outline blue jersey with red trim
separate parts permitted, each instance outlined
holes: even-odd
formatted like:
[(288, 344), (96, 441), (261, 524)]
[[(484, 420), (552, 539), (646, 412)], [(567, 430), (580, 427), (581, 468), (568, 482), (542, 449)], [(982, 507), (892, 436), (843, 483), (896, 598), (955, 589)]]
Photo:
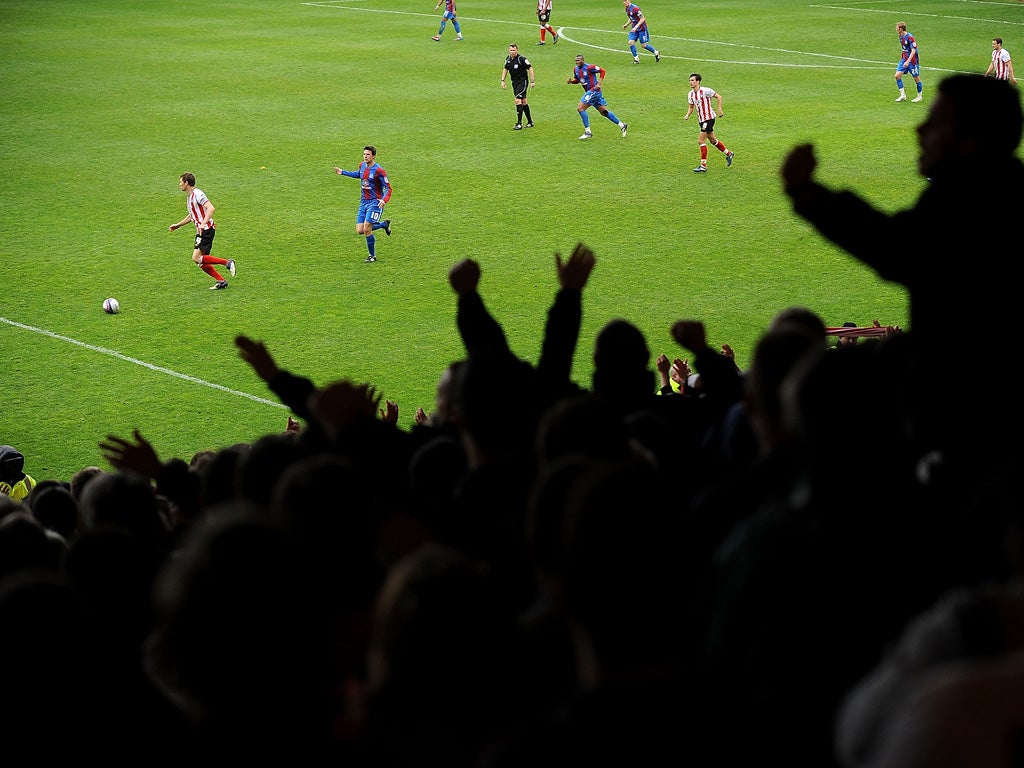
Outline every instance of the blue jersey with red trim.
[(377, 163), (368, 164), (364, 162), (359, 165), (359, 171), (342, 171), (342, 175), (354, 178), (359, 178), (361, 182), (361, 200), (382, 200), (387, 204), (392, 193), (392, 189), (385, 170)]
[(598, 65), (584, 63), (583, 65), (574, 68), (573, 79), (580, 83), (585, 91), (595, 90), (599, 84), (599, 74), (603, 71)]
[[(902, 48), (901, 61), (906, 62), (917, 49), (916, 40), (913, 35), (908, 32), (900, 36), (900, 43)], [(914, 64), (920, 64), (919, 57), (919, 50), (914, 58)]]
[[(640, 21), (642, 14), (642, 10), (634, 3), (632, 3), (624, 9), (631, 24), (635, 27)], [(641, 26), (636, 30), (639, 32), (647, 28), (646, 19)]]

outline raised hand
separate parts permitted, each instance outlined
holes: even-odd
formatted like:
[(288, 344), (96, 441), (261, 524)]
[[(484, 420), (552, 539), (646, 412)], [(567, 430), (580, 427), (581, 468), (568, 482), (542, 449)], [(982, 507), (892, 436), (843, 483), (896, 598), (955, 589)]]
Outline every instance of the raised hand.
[(356, 385), (349, 381), (340, 381), (329, 385), (323, 389), (313, 393), (310, 397), (310, 409), (328, 434), (336, 434), (363, 418), (375, 418), (381, 397), (372, 385), (366, 384)]
[(559, 253), (555, 252), (556, 267), (559, 283), (562, 289), (572, 289), (581, 290), (586, 284), (595, 264), (595, 259), (593, 251), (582, 243), (577, 243), (569, 259), (564, 262)]
[(681, 387), (686, 385), (688, 379), (692, 372), (692, 370), (687, 360), (676, 358), (673, 361), (670, 371), (671, 378)]
[(385, 408), (379, 409), (379, 414), (384, 422), (394, 425), (398, 423), (399, 410), (396, 402), (389, 400), (385, 400)]
[(679, 320), (671, 327), (671, 334), (674, 340), (683, 347), (693, 352), (701, 351), (707, 348), (705, 328), (702, 322), (695, 320)]
[(801, 144), (793, 148), (784, 161), (781, 170), (785, 192), (790, 193), (804, 186), (810, 182), (817, 165), (813, 144)]
[(261, 380), (268, 382), (281, 371), (268, 351), (264, 343), (253, 340), (243, 335), (235, 337), (235, 345), (239, 348), (242, 359), (248, 363)]
[(104, 458), (117, 470), (134, 472), (150, 479), (156, 479), (162, 468), (162, 463), (152, 446), (141, 434), (137, 428), (133, 432), (134, 443), (129, 440), (112, 435), (107, 435), (106, 440), (97, 444), (103, 452)]
[(453, 266), (449, 272), (449, 282), (454, 291), (459, 295), (476, 291), (481, 277), (481, 269), (479, 264), (471, 259), (464, 259)]

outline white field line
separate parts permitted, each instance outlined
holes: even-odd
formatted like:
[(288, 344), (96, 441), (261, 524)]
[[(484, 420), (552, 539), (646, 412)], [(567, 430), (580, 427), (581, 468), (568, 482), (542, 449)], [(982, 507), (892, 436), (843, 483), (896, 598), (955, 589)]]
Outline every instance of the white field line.
[(0, 322), (34, 333), (42, 335), (129, 363), (143, 367), (158, 373), (182, 379), (191, 383), (220, 391), (227, 394), (248, 399), (263, 404), (287, 410), (287, 406), (282, 403), (228, 388), (224, 386), (130, 357), (116, 351), (93, 345), (43, 329), (23, 324), (0, 316)]
[[(686, 56), (666, 52), (661, 54), (662, 59), (708, 63), (786, 68), (865, 69), (894, 68), (896, 59), (881, 61), (824, 53), (820, 51), (804, 51), (694, 38), (652, 35), (654, 43), (664, 40), (708, 46), (719, 46), (739, 50), (771, 52), (816, 59), (809, 63), (759, 61), (755, 59), (717, 58)], [(625, 45), (612, 47), (579, 39), (579, 34), (588, 32), (606, 35), (626, 35), (621, 29), (603, 29), (562, 26), (558, 31), (559, 37), (578, 46), (616, 53), (629, 53)], [(371, 0), (335, 0), (331, 2), (303, 2), (302, 5), (348, 11), (429, 17), (436, 20), (440, 13), (429, 13), (370, 8), (363, 4)], [(882, 13), (890, 15), (896, 11), (860, 7), (859, 3), (843, 4), (810, 4), (811, 7), (858, 13)], [(935, 14), (907, 13), (899, 11), (899, 15), (908, 17), (923, 16), (989, 24), (1024, 25), (1024, 22), (1004, 22), (988, 19)], [(536, 22), (523, 22), (460, 16), (459, 22), (468, 21), (537, 28)], [(963, 3), (1002, 5), (1008, 4), (979, 0), (954, 0)], [(928, 65), (927, 70), (939, 72), (958, 72)], [(880, 0), (865, 0), (875, 6)], [(569, 36), (564, 30), (570, 30), (575, 37)]]
[[(957, 15), (913, 12), (905, 12), (899, 8), (879, 9), (856, 7), (855, 3), (849, 4), (811, 4), (809, 7), (860, 13), (896, 15), (902, 19), (917, 18), (933, 18), (951, 20), (960, 22), (964, 21), (975, 22), (982, 24), (994, 24), (1002, 26), (1024, 26), (1024, 21), (1010, 21)], [(965, 5), (994, 5), (1006, 7), (1012, 4), (1004, 2), (986, 2), (982, 0), (952, 0)], [(872, 2), (873, 6), (879, 3)]]

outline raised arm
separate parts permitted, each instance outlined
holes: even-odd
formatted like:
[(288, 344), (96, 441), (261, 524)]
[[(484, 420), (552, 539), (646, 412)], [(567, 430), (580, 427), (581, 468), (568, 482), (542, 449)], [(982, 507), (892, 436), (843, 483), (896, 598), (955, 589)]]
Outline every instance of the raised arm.
[(809, 222), (824, 236), (876, 271), (884, 279), (907, 283), (909, 270), (913, 270), (916, 255), (907, 251), (900, 241), (900, 232), (906, 228), (906, 217), (914, 214), (905, 213), (892, 216), (872, 206), (862, 198), (850, 191), (834, 191), (820, 184), (813, 178), (817, 162), (812, 144), (802, 144), (793, 148), (784, 161), (780, 171), (785, 192), (791, 198), (794, 211)]
[(727, 408), (743, 396), (743, 381), (742, 376), (731, 355), (724, 352), (727, 345), (723, 345), (723, 353), (716, 352), (707, 342), (706, 331), (703, 323), (697, 320), (679, 320), (671, 327), (671, 335), (678, 344), (693, 353), (694, 366), (700, 375), (705, 397), (723, 412)]
[(569, 382), (573, 358), (575, 354), (582, 319), (582, 292), (595, 265), (594, 251), (582, 243), (577, 243), (570, 257), (564, 261), (559, 253), (555, 253), (555, 265), (560, 288), (548, 313), (538, 370), (548, 383), (559, 388)]
[(784, 160), (781, 170), (784, 192), (796, 202), (799, 197), (813, 181), (813, 176), (817, 163), (813, 145), (809, 144), (801, 144), (793, 148)]
[(243, 335), (235, 337), (235, 343), (243, 360), (249, 364), (260, 379), (264, 381), (280, 400), (299, 416), (308, 421), (311, 415), (308, 405), (309, 396), (317, 390), (310, 379), (296, 376), (279, 368), (263, 342), (254, 340)]
[(467, 357), (481, 359), (495, 359), (512, 355), (501, 325), (491, 316), (477, 290), (481, 275), (481, 269), (479, 263), (471, 259), (464, 259), (453, 266), (449, 272), (449, 282), (458, 297), (456, 322), (467, 353)]

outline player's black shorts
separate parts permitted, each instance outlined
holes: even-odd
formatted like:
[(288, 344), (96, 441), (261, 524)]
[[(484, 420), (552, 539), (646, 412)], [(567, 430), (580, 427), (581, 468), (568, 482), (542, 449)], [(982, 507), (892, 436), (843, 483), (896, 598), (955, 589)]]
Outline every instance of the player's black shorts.
[(700, 131), (706, 133), (713, 133), (714, 131), (715, 119), (713, 118), (706, 121), (699, 122)]
[(215, 233), (215, 228), (208, 228), (201, 233), (197, 233), (194, 248), (199, 250), (201, 254), (208, 255), (211, 253), (212, 245)]
[(542, 24), (546, 24), (549, 22), (551, 11), (545, 11), (543, 12), (538, 12), (538, 16), (539, 20)]
[(528, 91), (528, 80), (524, 78), (521, 80), (512, 80), (512, 89), (514, 97), (518, 99), (526, 99)]

